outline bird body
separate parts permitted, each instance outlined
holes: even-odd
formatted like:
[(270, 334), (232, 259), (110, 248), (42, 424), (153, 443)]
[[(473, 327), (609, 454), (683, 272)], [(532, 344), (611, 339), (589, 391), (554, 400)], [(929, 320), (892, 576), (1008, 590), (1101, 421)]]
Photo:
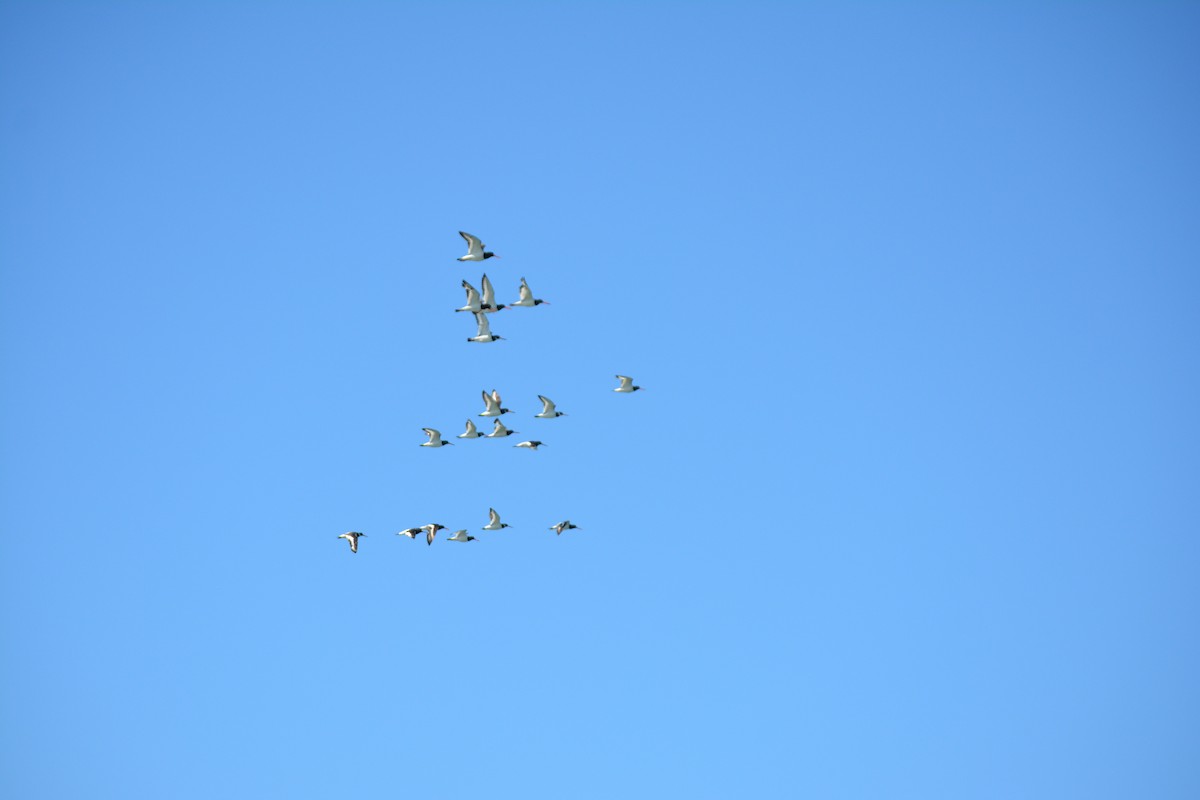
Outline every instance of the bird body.
[(479, 416), (484, 417), (498, 417), (505, 413), (512, 413), (511, 410), (502, 407), (502, 402), (498, 390), (493, 390), (490, 396), (484, 389), (482, 396), (485, 403), (485, 411), (480, 413)]
[(467, 342), (493, 342), (504, 337), (490, 333), (490, 325), (484, 312), (481, 311), (474, 314), (477, 324), (477, 334), (473, 337), (468, 337)]
[(448, 538), (448, 541), (461, 542), (475, 541), (476, 537), (467, 535), (466, 529), (460, 529)]
[(423, 443), (419, 446), (426, 447), (432, 447), (436, 448), (454, 444), (443, 440), (439, 431), (435, 429), (423, 428), (422, 430), (428, 435), (429, 439), (426, 443)]
[(550, 529), (555, 531), (557, 535), (561, 535), (562, 532), (566, 530), (579, 528), (568, 520), (565, 520), (555, 525), (550, 527)]
[(509, 525), (500, 521), (500, 517), (494, 508), (489, 508), (489, 523), (481, 529), (483, 530), (492, 531), (500, 530), (507, 527), (511, 527)]
[(358, 539), (367, 535), (360, 532), (350, 531), (340, 535), (336, 538), (348, 540), (352, 553), (357, 553), (358, 547)]
[(459, 235), (467, 242), (468, 248), (468, 253), (456, 260), (461, 261), (483, 261), (489, 258), (498, 257), (495, 253), (485, 251), (486, 247), (479, 238), (463, 231), (459, 231)]
[(536, 451), (539, 446), (544, 446), (543, 442), (535, 440), (530, 440), (519, 443), (513, 447), (521, 447)]
[(556, 410), (555, 404), (548, 398), (544, 396), (538, 395), (539, 400), (543, 403), (543, 408), (541, 412), (535, 415), (535, 418), (554, 418), (566, 415)]
[(456, 438), (468, 438), (466, 439), (480, 438), (485, 435), (479, 433), (474, 422), (468, 419), (466, 422), (466, 429), (464, 433), (458, 435)]
[(433, 542), (437, 531), (445, 528), (445, 526), (439, 524), (431, 523), (420, 527), (422, 528), (418, 529), (426, 531), (426, 537), (427, 545), (431, 545)]
[(612, 390), (615, 392), (622, 393), (628, 393), (640, 390), (642, 387), (633, 385), (631, 377), (618, 375), (615, 377), (620, 381), (620, 385)]
[(523, 276), (521, 279), (521, 285), (519, 290), (520, 296), (519, 300), (511, 304), (511, 307), (534, 307), (541, 304), (548, 304), (548, 302), (540, 299), (535, 299), (531, 290)]
[(503, 438), (514, 434), (518, 432), (506, 428), (500, 419), (495, 419), (493, 431), (489, 434), (487, 434), (485, 438)]

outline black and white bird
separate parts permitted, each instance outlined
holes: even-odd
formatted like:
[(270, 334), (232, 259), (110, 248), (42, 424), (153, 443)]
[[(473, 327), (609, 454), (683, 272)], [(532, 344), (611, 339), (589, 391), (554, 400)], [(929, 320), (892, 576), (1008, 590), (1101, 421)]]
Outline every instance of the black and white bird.
[(493, 253), (486, 251), (486, 247), (479, 238), (463, 231), (459, 231), (459, 235), (468, 243), (468, 253), (456, 260), (463, 261), (483, 261), (489, 258), (496, 257), (500, 257)]
[(476, 537), (467, 535), (466, 529), (461, 529), (454, 532), (448, 539), (448, 541), (461, 542), (475, 541)]
[(506, 523), (502, 523), (498, 514), (494, 508), (489, 508), (489, 523), (481, 529), (483, 530), (492, 531), (496, 531), (510, 526)]
[(468, 281), (463, 280), (462, 285), (466, 292), (466, 304), (462, 307), (455, 309), (456, 312), (465, 312), (480, 313), (482, 310), (482, 301), (480, 293)]
[(555, 531), (557, 535), (561, 535), (562, 532), (566, 530), (579, 528), (568, 520), (565, 520), (555, 525), (550, 527), (550, 529)]
[(493, 313), (508, 307), (502, 304), (497, 305), (495, 298), (495, 289), (485, 273), (482, 277), (481, 292), (481, 310), (485, 313)]
[(352, 553), (357, 553), (358, 547), (358, 539), (367, 535), (360, 532), (350, 531), (340, 535), (336, 538), (348, 540)]
[(418, 534), (422, 533), (422, 528), (418, 527), (416, 528), (411, 528), (398, 532), (397, 535), (403, 536), (415, 540)]
[(535, 418), (554, 418), (566, 415), (556, 410), (555, 404), (548, 398), (544, 396), (538, 395), (539, 400), (543, 403), (543, 408), (541, 412), (535, 415)]
[(480, 413), (479, 416), (484, 417), (498, 417), (505, 413), (512, 413), (511, 410), (502, 407), (502, 402), (498, 390), (493, 390), (490, 396), (486, 391), (481, 392), (485, 403), (485, 411)]
[(518, 433), (517, 431), (507, 429), (500, 419), (495, 419), (493, 431), (485, 436), (485, 438), (503, 438)]
[(534, 307), (541, 304), (548, 304), (548, 302), (540, 299), (535, 299), (531, 290), (524, 277), (521, 277), (520, 299), (510, 305), (513, 307)]
[(478, 432), (476, 426), (469, 418), (466, 422), (466, 429), (464, 433), (458, 435), (456, 438), (465, 438), (470, 439), (483, 437), (484, 435)]
[(431, 523), (421, 527), (420, 530), (425, 531), (427, 544), (428, 546), (432, 544), (437, 531), (445, 528), (445, 526), (443, 525)]
[(612, 390), (615, 392), (624, 393), (634, 392), (641, 389), (642, 387), (633, 385), (631, 377), (619, 375), (615, 377), (620, 381), (620, 385)]
[(544, 446), (543, 442), (535, 440), (529, 440), (513, 445), (516, 447), (528, 448), (532, 450), (536, 451), (539, 446)]
[(432, 447), (436, 448), (454, 444), (443, 440), (439, 431), (435, 429), (423, 428), (422, 430), (428, 435), (429, 439), (426, 443), (423, 443), (419, 446), (426, 447)]
[(477, 334), (473, 337), (468, 337), (467, 342), (492, 342), (502, 339), (503, 337), (491, 333), (490, 326), (485, 313), (481, 311), (474, 314), (477, 324)]

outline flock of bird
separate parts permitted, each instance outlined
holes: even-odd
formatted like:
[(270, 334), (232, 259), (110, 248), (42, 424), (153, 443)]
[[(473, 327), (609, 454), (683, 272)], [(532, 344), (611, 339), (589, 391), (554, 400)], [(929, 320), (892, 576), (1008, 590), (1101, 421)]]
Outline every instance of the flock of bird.
[[(496, 303), (494, 287), (485, 273), (481, 281), (481, 292), (465, 280), (461, 281), (466, 293), (466, 304), (454, 311), (472, 313), (476, 321), (477, 333), (466, 341), (477, 343), (491, 343), (503, 337), (491, 333), (488, 315), (507, 308), (520, 307), (530, 308), (549, 303), (535, 297), (526, 280), (522, 276), (518, 301), (508, 305)], [(472, 420), (468, 419), (464, 433), (457, 435), (458, 439), (505, 438), (518, 432), (504, 426), (500, 416), (513, 412), (503, 406), (499, 392), (495, 389), (489, 394), (485, 389), (482, 393), (485, 409), (477, 416), (493, 418), (493, 431), (487, 434), (480, 433)], [(489, 251), (478, 237), (459, 231), (468, 246), (467, 254), (458, 258), (459, 262), (476, 262), (499, 256)], [(422, 532), (428, 546), (432, 544), (438, 531), (445, 529), (444, 525), (432, 523), (406, 529), (396, 534), (415, 540)], [(551, 419), (565, 416), (548, 397), (538, 395), (543, 408), (534, 418)], [(439, 429), (422, 428), (428, 438), (420, 447), (438, 448), (454, 444), (443, 439)], [(613, 391), (619, 393), (629, 393), (640, 390), (629, 376), (616, 375), (619, 384)], [(357, 553), (359, 539), (367, 535), (357, 531), (349, 531), (336, 537), (348, 541), (351, 553)], [(497, 531), (510, 526), (501, 522), (499, 515), (493, 507), (489, 512), (489, 522), (481, 530)], [(466, 543), (477, 539), (461, 528), (448, 537), (449, 541)], [(579, 528), (567, 519), (550, 527), (558, 536), (567, 530)], [(545, 445), (539, 440), (525, 440), (513, 446), (534, 451)]]

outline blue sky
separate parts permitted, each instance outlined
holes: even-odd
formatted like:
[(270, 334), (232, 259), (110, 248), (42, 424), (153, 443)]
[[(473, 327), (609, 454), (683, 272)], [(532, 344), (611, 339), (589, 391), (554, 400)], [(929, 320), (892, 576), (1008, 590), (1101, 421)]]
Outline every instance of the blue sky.
[[(442, 797), (1192, 798), (1200, 794), (1197, 353), (1199, 8), (1193, 4), (759, 4), (43, 3), (0, 3), (0, 327), (4, 409), (0, 429), (0, 585), (5, 679), (0, 685), (0, 789), (21, 798)], [(503, 256), (485, 265), (505, 303), (523, 275), (551, 305), (496, 314), (501, 343), (469, 345), (460, 280), (478, 281), (481, 266), (460, 264), (462, 228)], [(549, 445), (535, 454), (490, 441), (422, 450), (422, 426), (456, 435), (492, 387), (516, 413), (509, 426)], [(410, 543), (393, 532), (430, 521), (477, 530), (494, 505), (514, 527), (467, 545)], [(569, 417), (534, 421), (537, 394), (549, 394)], [(614, 373), (632, 374), (647, 391), (613, 395)], [(335, 536), (351, 528), (368, 533), (356, 557)], [(557, 538), (546, 527), (568, 516), (582, 528)]]

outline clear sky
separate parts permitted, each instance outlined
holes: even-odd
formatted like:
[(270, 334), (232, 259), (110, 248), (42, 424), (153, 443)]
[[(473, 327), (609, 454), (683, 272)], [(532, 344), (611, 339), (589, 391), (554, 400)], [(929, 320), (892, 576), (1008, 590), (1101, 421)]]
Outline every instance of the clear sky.
[[(40, 3), (0, 2), (0, 355), (2, 359), (0, 793), (9, 798), (1055, 798), (1200, 797), (1200, 525), (1200, 359), (1200, 5), (1176, 3)], [(503, 256), (485, 265), (506, 303), (523, 275), (550, 305), (495, 314), (496, 344), (469, 344), (460, 280), (479, 281), (482, 265), (460, 264), (462, 228)], [(455, 436), (495, 387), (522, 437), (420, 449), (425, 425)], [(428, 521), (473, 529), (477, 542), (428, 546), (393, 534)], [(537, 393), (551, 396), (568, 417), (536, 421)], [(614, 373), (631, 374), (646, 391), (614, 395)], [(482, 534), (489, 505), (514, 527)], [(347, 529), (367, 532), (356, 556), (336, 536)], [(549, 445), (535, 454), (508, 445), (529, 435)], [(547, 527), (566, 517), (582, 527), (557, 538)]]

